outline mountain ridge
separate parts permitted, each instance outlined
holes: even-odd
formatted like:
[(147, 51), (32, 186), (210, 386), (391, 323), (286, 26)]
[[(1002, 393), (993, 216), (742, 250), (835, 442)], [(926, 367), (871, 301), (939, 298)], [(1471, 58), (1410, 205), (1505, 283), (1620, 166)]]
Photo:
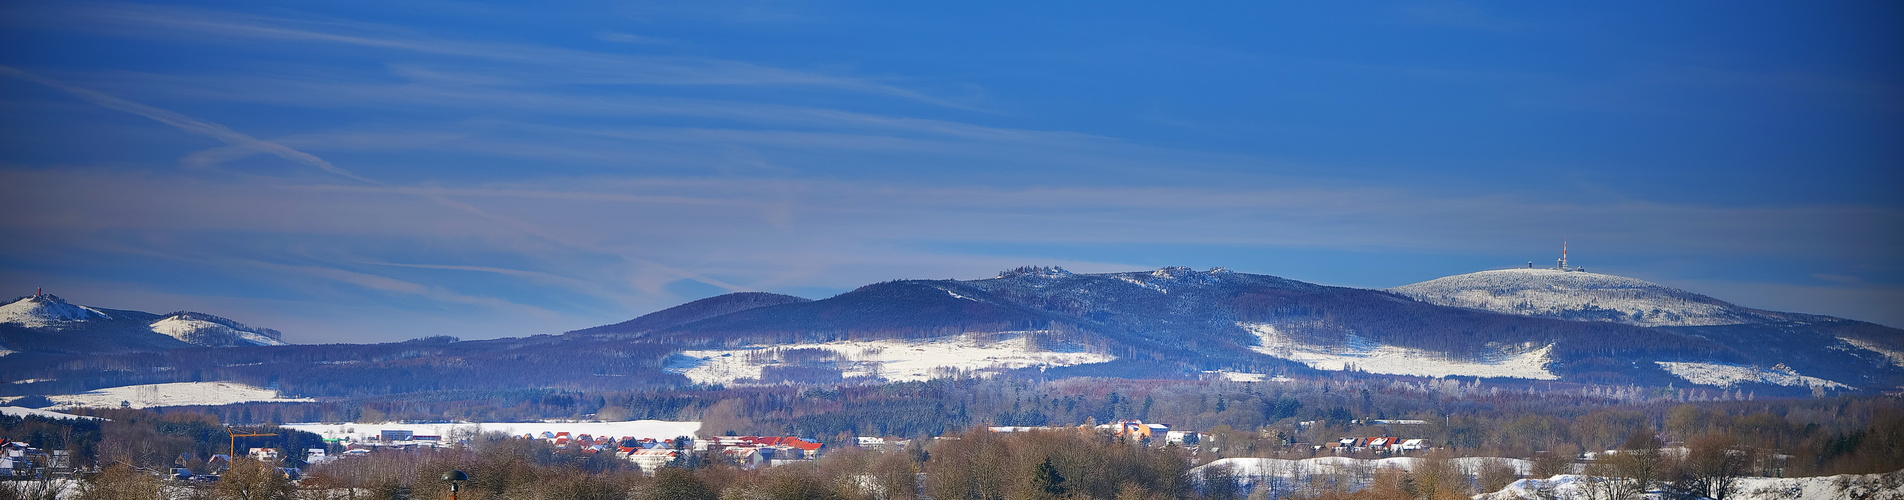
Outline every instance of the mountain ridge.
[[(618, 380), (648, 384), (821, 384), (959, 376), (1198, 378), (1213, 372), (1306, 376), (1346, 371), (1426, 377), (1454, 376), (1651, 387), (1692, 384), (1751, 389), (1765, 395), (1801, 395), (1809, 391), (1889, 390), (1904, 385), (1904, 331), (1840, 318), (1739, 308), (1710, 297), (1611, 275), (1526, 273), (1513, 288), (1572, 297), (1537, 309), (1500, 311), (1435, 303), (1397, 291), (1328, 286), (1261, 274), (1169, 267), (1145, 271), (1081, 274), (1054, 267), (1023, 267), (972, 280), (898, 280), (875, 283), (820, 300), (748, 291), (700, 299), (613, 324), (552, 335), (461, 342), (443, 335), (440, 341), (387, 344), (191, 350), (168, 370), (140, 376), (152, 383), (201, 372), (244, 372), (268, 382), (279, 372), (321, 374), (303, 381), (331, 394), (391, 390), (376, 381), (400, 377), (405, 387), (455, 387), (440, 377), (468, 376), (472, 367), (530, 364), (540, 371), (519, 380), (595, 387)], [(66, 315), (115, 317), (74, 322), (144, 331), (121, 336), (118, 352), (181, 348), (196, 330), (154, 332), (153, 324), (192, 322), (208, 330), (234, 329), (278, 339), (275, 332), (189, 312), (170, 315), (94, 308)], [(0, 370), (17, 379), (70, 378), (60, 383), (82, 384), (86, 377), (57, 363), (88, 351), (71, 343), (96, 343), (116, 332), (0, 324), (0, 344), (14, 350), (23, 334), (67, 343), (37, 346), (33, 371)], [(1648, 316), (1587, 299), (1609, 294), (1644, 312), (1696, 305), (1705, 308)], [(1440, 288), (1456, 296), (1467, 291), (1451, 284)], [(127, 358), (98, 366), (141, 363)], [(325, 380), (360, 380), (332, 387)]]
[(212, 347), (285, 345), (280, 331), (264, 328), (255, 328), (220, 316), (190, 311), (178, 311), (162, 315), (142, 311), (113, 309), (73, 304), (53, 294), (37, 294), (19, 297), (0, 306), (0, 349), (12, 351), (85, 352), (111, 352), (167, 349), (193, 346)]

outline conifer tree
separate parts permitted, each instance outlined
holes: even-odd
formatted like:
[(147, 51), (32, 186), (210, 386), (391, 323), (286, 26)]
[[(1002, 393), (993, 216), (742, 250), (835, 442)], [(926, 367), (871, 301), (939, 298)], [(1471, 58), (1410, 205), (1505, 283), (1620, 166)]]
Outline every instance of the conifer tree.
[(1053, 497), (1061, 496), (1066, 492), (1065, 479), (1053, 464), (1049, 457), (1046, 457), (1035, 470), (1033, 480), (1037, 490)]

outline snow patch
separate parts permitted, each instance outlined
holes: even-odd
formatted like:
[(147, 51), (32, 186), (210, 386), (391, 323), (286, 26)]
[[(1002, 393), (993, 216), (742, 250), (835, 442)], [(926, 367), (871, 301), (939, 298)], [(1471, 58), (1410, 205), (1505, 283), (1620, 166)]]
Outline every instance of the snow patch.
[(1140, 287), (1153, 290), (1162, 293), (1168, 293), (1168, 290), (1158, 285), (1146, 281), (1142, 281), (1125, 276), (1116, 276), (1116, 279), (1130, 283)]
[(1352, 368), (1372, 373), (1434, 377), (1459, 376), (1498, 377), (1544, 380), (1555, 380), (1560, 378), (1546, 368), (1553, 348), (1552, 344), (1520, 352), (1507, 352), (1477, 361), (1452, 360), (1442, 355), (1418, 349), (1353, 341), (1342, 347), (1312, 346), (1299, 343), (1282, 334), (1269, 324), (1239, 322), (1237, 324), (1259, 337), (1259, 345), (1251, 347), (1253, 351), (1303, 363), (1315, 369), (1340, 371)]
[[(1224, 458), (1192, 469), (1192, 476), (1204, 477), (1211, 468), (1225, 467), (1251, 497), (1281, 498), (1299, 496), (1311, 487), (1340, 488), (1351, 492), (1361, 490), (1372, 484), (1375, 472), (1384, 469), (1414, 470), (1423, 463), (1423, 459), (1412, 457), (1395, 457), (1379, 459), (1361, 459), (1337, 456), (1327, 456), (1298, 460), (1266, 458)], [(1474, 476), (1489, 462), (1503, 463), (1514, 468), (1517, 474), (1526, 474), (1532, 469), (1529, 460), (1482, 457), (1450, 458), (1451, 465), (1465, 475)]]
[(1236, 382), (1292, 382), (1296, 379), (1282, 376), (1273, 376), (1266, 374), (1242, 372), (1219, 371), (1204, 371), (1203, 373), (1210, 375), (1220, 380)]
[(82, 416), (43, 410), (10, 406), (0, 406), (0, 415), (19, 417), (34, 416), (53, 419), (74, 419), (97, 420), (107, 420), (98, 417)]
[(949, 289), (944, 288), (940, 288), (940, 289), (956, 299), (961, 299), (970, 301), (979, 302), (977, 299), (959, 294)]
[(1847, 385), (1833, 381), (1799, 374), (1794, 371), (1773, 369), (1769, 370), (1752, 367), (1713, 363), (1656, 361), (1656, 363), (1674, 375), (1691, 383), (1729, 388), (1748, 383), (1762, 383), (1785, 386), (1820, 387), (1830, 389), (1850, 389)]
[(305, 398), (284, 398), (276, 391), (234, 382), (185, 382), (179, 383), (150, 384), (105, 388), (72, 395), (56, 395), (47, 397), (58, 404), (53, 408), (62, 409), (76, 407), (120, 407), (123, 402), (134, 408), (174, 406), (220, 405), (251, 402), (311, 402), (316, 400)]
[(1895, 365), (1904, 367), (1904, 352), (1886, 349), (1870, 341), (1840, 337), (1840, 340), (1852, 346), (1883, 355)]
[(989, 335), (1002, 340), (981, 340), (972, 334), (919, 340), (840, 341), (821, 343), (786, 344), (764, 347), (718, 350), (687, 350), (670, 361), (667, 371), (682, 374), (697, 383), (734, 384), (760, 380), (765, 367), (780, 364), (773, 354), (774, 350), (823, 349), (836, 353), (843, 378), (870, 377), (894, 381), (921, 381), (946, 376), (954, 370), (981, 372), (1040, 366), (1068, 366), (1112, 361), (1114, 356), (1084, 352), (1058, 352), (1034, 349), (1026, 337), (1045, 332), (1004, 332)]

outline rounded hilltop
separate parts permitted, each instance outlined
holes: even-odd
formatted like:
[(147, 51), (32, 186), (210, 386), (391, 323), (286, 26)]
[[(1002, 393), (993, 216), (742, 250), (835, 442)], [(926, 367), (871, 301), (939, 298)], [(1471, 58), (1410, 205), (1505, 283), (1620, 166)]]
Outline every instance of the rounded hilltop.
[(1642, 326), (1712, 326), (1762, 322), (1760, 313), (1718, 299), (1633, 278), (1575, 270), (1529, 268), (1485, 271), (1446, 277), (1388, 289), (1421, 301), (1439, 305), (1472, 308), (1511, 314), (1571, 320), (1611, 322)]
[(105, 319), (111, 319), (110, 315), (93, 308), (71, 304), (52, 294), (37, 293), (34, 295), (24, 296), (4, 305), (0, 305), (0, 324), (16, 324), (28, 327), (46, 327), (74, 322)]

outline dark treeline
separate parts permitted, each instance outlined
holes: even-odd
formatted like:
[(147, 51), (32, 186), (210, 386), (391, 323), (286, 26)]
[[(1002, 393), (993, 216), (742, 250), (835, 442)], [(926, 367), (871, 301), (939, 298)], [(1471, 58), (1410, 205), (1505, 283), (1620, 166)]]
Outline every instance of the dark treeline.
[(1001, 435), (978, 429), (902, 449), (879, 451), (854, 449), (837, 451), (816, 461), (756, 470), (741, 469), (711, 453), (645, 474), (624, 461), (592, 462), (549, 448), (546, 443), (490, 436), (464, 448), (377, 453), (344, 459), (313, 468), (305, 489), (353, 488), (354, 498), (445, 498), (447, 486), (439, 479), (444, 471), (463, 470), (472, 477), (459, 494), (466, 499), (576, 499), (611, 500), (748, 498), (762, 500), (797, 499), (879, 500), (929, 497), (951, 499), (1203, 498), (1183, 448), (1136, 446), (1106, 433), (1067, 431)]
[[(821, 461), (745, 471), (712, 454), (691, 454), (674, 468), (644, 472), (610, 454), (558, 449), (543, 441), (483, 435), (463, 447), (439, 450), (383, 451), (312, 467), (297, 491), (258, 478), (284, 498), (321, 490), (362, 499), (442, 498), (441, 472), (457, 468), (473, 474), (462, 498), (592, 499), (701, 498), (934, 498), (1232, 498), (1236, 492), (1219, 469), (1213, 479), (1189, 474), (1190, 467), (1228, 457), (1303, 458), (1323, 454), (1312, 447), (1345, 436), (1399, 436), (1429, 439), (1428, 468), (1383, 472), (1371, 482), (1333, 484), (1301, 493), (1322, 498), (1349, 494), (1372, 498), (1464, 496), (1497, 487), (1515, 476), (1496, 473), (1472, 482), (1435, 467), (1454, 455), (1533, 459), (1536, 477), (1567, 471), (1581, 451), (1623, 449), (1590, 465), (1588, 474), (1629, 479), (1595, 484), (1599, 488), (1713, 488), (1738, 475), (1805, 476), (1904, 470), (1904, 406), (1894, 397), (1684, 402), (1618, 390), (1584, 394), (1501, 389), (1457, 380), (1416, 381), (1346, 378), (1299, 383), (1251, 383), (1074, 379), (1042, 383), (1019, 380), (945, 379), (927, 382), (833, 388), (759, 387), (686, 391), (581, 393), (525, 391), (511, 394), (521, 411), (547, 417), (585, 415), (702, 420), (704, 434), (790, 434), (822, 439), (829, 444)], [(108, 491), (97, 482), (118, 479), (148, 484), (131, 470), (160, 470), (180, 464), (178, 457), (221, 453), (229, 443), (224, 414), (275, 406), (280, 416), (330, 406), (382, 418), (441, 418), (440, 410), (472, 410), (490, 400), (432, 400), (89, 411), (112, 421), (0, 417), (0, 433), (45, 449), (71, 449), (78, 465), (104, 467), (86, 489)], [(1210, 434), (1192, 446), (1132, 443), (1104, 433), (1070, 429), (1005, 435), (985, 431), (982, 425), (1073, 426), (1134, 417)], [(886, 452), (854, 448), (851, 436), (914, 437), (911, 446)], [(240, 446), (319, 447), (315, 435), (287, 432)], [(1371, 419), (1416, 419), (1422, 424), (1372, 425)], [(220, 498), (217, 488), (205, 487), (206, 498)], [(1683, 446), (1685, 455), (1655, 453)]]
[[(1176, 446), (1146, 446), (1106, 432), (1068, 429), (1000, 434), (978, 428), (889, 450), (839, 449), (817, 460), (751, 470), (723, 461), (720, 453), (686, 451), (685, 457), (651, 472), (610, 456), (557, 449), (545, 441), (486, 435), (454, 448), (380, 451), (311, 466), (305, 479), (294, 485), (263, 464), (241, 459), (221, 481), (187, 490), (189, 498), (267, 500), (302, 498), (389, 500), (447, 497), (446, 471), (462, 470), (471, 478), (460, 486), (459, 498), (549, 500), (784, 499), (883, 500), (927, 498), (954, 499), (1243, 499), (1234, 471), (1220, 467), (1192, 470), (1197, 460), (1188, 449)], [(1685, 453), (1668, 453), (1655, 433), (1647, 429), (1629, 436), (1618, 446), (1621, 452), (1591, 463), (1582, 482), (1594, 498), (1637, 499), (1650, 490), (1688, 498), (1724, 497), (1742, 476), (1763, 474), (1769, 455), (1711, 428), (1688, 441)], [(1278, 496), (1301, 499), (1461, 499), (1498, 489), (1520, 477), (1504, 459), (1488, 459), (1473, 467), (1456, 465), (1450, 449), (1427, 451), (1411, 469), (1385, 468), (1356, 473), (1311, 475)], [(82, 480), (78, 499), (160, 498), (158, 480), (120, 463)], [(1572, 458), (1547, 451), (1534, 456), (1532, 478), (1574, 472)], [(1683, 421), (1691, 413), (1674, 410)]]
[(199, 348), (117, 354), (56, 355), (29, 352), (9, 357), (5, 377), (14, 380), (37, 380), (33, 383), (0, 385), (0, 395), (71, 394), (104, 387), (173, 382), (230, 381), (271, 388), (304, 397), (359, 397), (450, 391), (499, 391), (525, 387), (563, 387), (581, 390), (605, 390), (685, 385), (687, 379), (661, 371), (664, 360), (678, 350), (677, 346), (586, 338), (545, 336), (461, 342), (451, 337), (435, 337), (388, 344)]
[[(1424, 439), (1462, 454), (1527, 458), (1542, 450), (1571, 449), (1586, 451), (1613, 449), (1637, 431), (1652, 430), (1673, 443), (1711, 432), (1729, 433), (1750, 446), (1791, 456), (1790, 473), (1873, 472), (1897, 461), (1869, 460), (1872, 456), (1904, 456), (1884, 450), (1899, 444), (1900, 401), (1894, 397), (1750, 400), (1748, 394), (1678, 389), (1616, 388), (1539, 383), (1506, 385), (1449, 379), (1359, 378), (1349, 373), (1331, 379), (1257, 383), (1077, 378), (1054, 381), (956, 378), (919, 382), (822, 388), (784, 386), (593, 392), (535, 390), (439, 393), (402, 398), (311, 403), (248, 404), (167, 410), (210, 413), (227, 422), (517, 421), (554, 418), (697, 420), (707, 435), (794, 435), (820, 440), (833, 449), (851, 445), (855, 436), (920, 438), (946, 435), (974, 426), (1072, 426), (1133, 418), (1216, 435), (1220, 446), (1205, 446), (1200, 458), (1309, 455), (1315, 446), (1352, 436), (1391, 436)], [(1369, 425), (1369, 420), (1420, 419), (1419, 425)]]
[(243, 455), (250, 447), (277, 448), (285, 451), (290, 465), (302, 464), (306, 450), (328, 448), (321, 436), (270, 425), (248, 426), (235, 429), (224, 425), (217, 416), (189, 411), (160, 412), (132, 409), (79, 409), (74, 412), (104, 419), (54, 419), (0, 415), (0, 437), (49, 451), (70, 451), (74, 465), (84, 467), (120, 464), (147, 469), (187, 468), (196, 473), (210, 472), (206, 464), (213, 456), (230, 453), (233, 445), (231, 434), (276, 434), (272, 436), (244, 437), (236, 445), (238, 454)]

